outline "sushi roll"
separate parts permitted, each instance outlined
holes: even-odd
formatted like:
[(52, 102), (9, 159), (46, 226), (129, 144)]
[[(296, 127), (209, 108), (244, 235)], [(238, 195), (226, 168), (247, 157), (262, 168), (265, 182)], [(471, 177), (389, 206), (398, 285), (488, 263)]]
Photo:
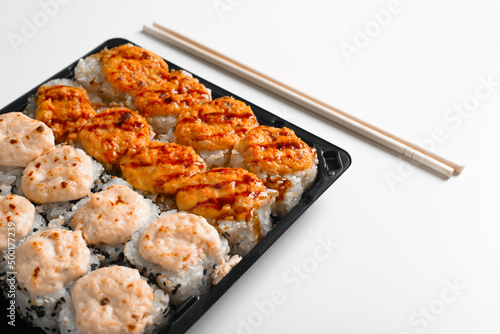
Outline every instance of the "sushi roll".
[(73, 287), (70, 299), (66, 300), (59, 315), (59, 323), (62, 334), (93, 334), (150, 333), (159, 332), (168, 328), (169, 314), (169, 296), (159, 289), (152, 288), (136, 269), (119, 266), (111, 266), (96, 270), (78, 279)]
[(138, 110), (148, 121), (156, 133), (161, 135), (160, 137), (171, 142), (173, 132), (178, 116), (184, 112), (198, 105), (211, 100), (211, 91), (203, 85), (193, 78), (191, 74), (182, 70), (171, 72), (168, 80), (157, 87), (143, 90), (135, 95), (134, 101)]
[(89, 93), (100, 97), (103, 105), (107, 107), (120, 106), (135, 109), (133, 98), (135, 94), (145, 89), (150, 88), (162, 83), (170, 77), (168, 69), (168, 64), (160, 57), (149, 51), (130, 44), (126, 44), (115, 48), (104, 50), (79, 61), (75, 69), (75, 80), (85, 88)]
[(55, 139), (52, 130), (42, 122), (32, 119), (20, 112), (12, 112), (0, 115), (0, 166), (5, 166), (26, 167), (32, 161), (38, 157), (54, 148), (55, 144)]
[(271, 206), (274, 202), (277, 194), (276, 190), (268, 190), (261, 181), (253, 174), (241, 168), (215, 168), (206, 172), (194, 175), (185, 182), (178, 192), (175, 199), (179, 210), (190, 212), (205, 217), (230, 243), (232, 251), (240, 255), (246, 255), (258, 242), (263, 237), (269, 232), (272, 226), (271, 211)]
[[(169, 197), (172, 197), (190, 176), (205, 171), (207, 168), (205, 163), (195, 152), (191, 147), (170, 143), (164, 143), (153, 141), (145, 148), (133, 155), (127, 155), (121, 161), (120, 165), (123, 177), (126, 181), (130, 183), (133, 187), (152, 194), (161, 194), (164, 198), (168, 209), (170, 204)], [(157, 201), (161, 198), (157, 197)]]
[(60, 202), (74, 200), (82, 198), (89, 194), (94, 181), (93, 164), (92, 159), (81, 150), (65, 145), (56, 148), (40, 156), (31, 162), (23, 171), (22, 184), (22, 188), (23, 192), (27, 198), (36, 203)]
[(231, 152), (233, 148), (245, 135), (247, 131), (259, 125), (259, 124), (251, 108), (241, 101), (236, 100), (231, 97), (222, 97), (189, 110), (185, 112), (179, 117), (175, 130), (175, 137), (180, 144), (191, 146), (206, 162), (208, 167), (223, 167), (228, 165)]
[(84, 150), (90, 155), (105, 166), (107, 170), (112, 170), (118, 166), (120, 158), (126, 154), (132, 154), (136, 153), (148, 145), (150, 139), (153, 135), (151, 128), (143, 117), (127, 108), (111, 108), (105, 110), (91, 119), (80, 129), (79, 136)]
[(4, 251), (11, 248), (29, 235), (41, 229), (44, 225), (44, 221), (42, 217), (36, 213), (35, 206), (28, 200), (22, 196), (14, 195), (8, 195), (6, 196), (0, 196), (0, 251)]
[(98, 266), (98, 262), (87, 247), (80, 232), (76, 232), (55, 228), (37, 233), (20, 244), (16, 251), (16, 273), (14, 277), (17, 283), (16, 304), (18, 311), (29, 325), (39, 327), (47, 333), (57, 333), (57, 320), (61, 307), (61, 303), (69, 298), (68, 289), (73, 285), (74, 281)]
[(52, 130), (55, 137), (56, 143), (73, 143), (78, 141), (78, 131), (89, 119), (97, 114), (91, 104), (90, 100), (85, 89), (72, 85), (52, 84), (55, 82), (50, 82), (41, 86), (37, 92), (37, 106), (35, 116), (36, 119), (41, 121), (48, 125)]
[(309, 188), (316, 178), (318, 160), (316, 150), (308, 145), (295, 135), (294, 131), (285, 127), (277, 128), (266, 126), (261, 126), (251, 129), (234, 149), (231, 157), (230, 166), (244, 168), (257, 175), (267, 187), (278, 191), (279, 195), (273, 207), (273, 215), (283, 216), (293, 208), (299, 201), (303, 192)]
[(135, 232), (149, 222), (157, 218), (158, 214), (154, 204), (126, 186), (117, 184), (111, 186), (105, 190), (90, 195), (90, 199), (77, 211), (71, 222), (71, 227), (77, 231), (82, 231), (83, 237), (89, 246), (94, 246), (102, 256), (100, 260), (104, 265), (123, 262), (123, 245), (131, 236)]
[(182, 212), (171, 212), (150, 223), (144, 230), (134, 234), (133, 238), (125, 245), (125, 255), (127, 260), (147, 277), (154, 281), (162, 288), (168, 292), (173, 303), (178, 305), (191, 296), (200, 295), (208, 291), (213, 277), (216, 284), (241, 258), (237, 256), (230, 260), (228, 254), (229, 248), (225, 239), (219, 236), (215, 228), (210, 225), (203, 217)]

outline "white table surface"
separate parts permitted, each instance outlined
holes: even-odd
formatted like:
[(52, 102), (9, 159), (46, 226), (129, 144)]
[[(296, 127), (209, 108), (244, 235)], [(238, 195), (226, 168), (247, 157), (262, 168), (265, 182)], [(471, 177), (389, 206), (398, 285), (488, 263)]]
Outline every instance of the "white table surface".
[[(351, 167), (250, 269), (191, 329), (188, 333), (397, 333), (500, 333), (500, 187), (498, 146), (500, 142), (500, 36), (499, 3), (492, 0), (283, 1), (245, 0), (174, 1), (1, 1), (0, 6), (0, 108), (7, 104), (109, 38), (124, 37), (347, 150), (354, 159)], [(310, 113), (142, 33), (142, 25), (157, 21), (218, 51), (354, 115), (466, 165), (462, 175), (444, 180)], [(322, 244), (332, 242), (328, 250)]]

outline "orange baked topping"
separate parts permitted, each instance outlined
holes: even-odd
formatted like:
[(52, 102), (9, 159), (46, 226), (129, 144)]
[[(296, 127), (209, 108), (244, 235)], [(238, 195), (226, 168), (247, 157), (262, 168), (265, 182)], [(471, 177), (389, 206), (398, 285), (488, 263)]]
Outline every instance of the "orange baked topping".
[(245, 161), (247, 168), (252, 172), (265, 171), (270, 174), (276, 174), (283, 175), (309, 169), (313, 166), (313, 158), (316, 151), (295, 135), (293, 130), (283, 127), (282, 129), (266, 126), (260, 126), (252, 129), (246, 134), (245, 138), (240, 141), (236, 147), (236, 149)]
[(174, 195), (190, 176), (202, 172), (206, 170), (206, 165), (191, 147), (170, 143), (150, 142), (148, 146), (135, 154), (126, 156), (121, 160), (120, 165), (124, 179), (136, 188), (154, 193), (160, 193), (170, 195)]
[(82, 88), (59, 85), (54, 86), (41, 86), (37, 93), (38, 97), (36, 114), (35, 118), (47, 124), (52, 130), (55, 137), (56, 143), (73, 142), (78, 141), (78, 131), (86, 122), (96, 114), (87, 95), (86, 91)]
[(105, 76), (114, 88), (132, 95), (142, 90), (162, 83), (169, 78), (168, 65), (162, 58), (147, 50), (127, 44), (108, 50), (102, 51), (102, 69)]
[(150, 127), (142, 116), (126, 108), (109, 108), (94, 117), (82, 127), (79, 134), (83, 147), (87, 153), (95, 158), (100, 162), (106, 165), (115, 165), (124, 154), (133, 154), (147, 146), (150, 140)]
[(135, 95), (135, 104), (142, 115), (146, 117), (174, 115), (178, 115), (184, 110), (189, 109), (194, 106), (210, 100), (210, 93), (204, 86), (195, 79), (181, 71), (172, 71), (168, 80), (157, 87), (141, 91)]
[(221, 97), (190, 110), (182, 114), (177, 122), (175, 134), (181, 144), (192, 146), (196, 150), (217, 150), (232, 149), (245, 134), (250, 129), (259, 125), (257, 120), (251, 108), (241, 101), (236, 100), (231, 97)]
[(266, 188), (262, 182), (253, 174), (241, 168), (215, 168), (203, 173), (195, 175), (187, 180), (176, 196), (176, 202), (179, 210), (190, 212), (204, 217), (208, 219), (222, 220), (221, 219), (241, 221), (242, 220), (248, 221), (256, 216), (256, 211), (268, 198)]

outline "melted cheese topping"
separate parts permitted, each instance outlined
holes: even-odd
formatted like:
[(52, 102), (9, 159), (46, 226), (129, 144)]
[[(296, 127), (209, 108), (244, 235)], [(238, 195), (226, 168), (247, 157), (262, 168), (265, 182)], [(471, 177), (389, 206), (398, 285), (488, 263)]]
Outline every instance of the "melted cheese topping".
[(188, 177), (206, 170), (206, 165), (191, 147), (170, 143), (151, 142), (148, 146), (134, 155), (124, 157), (121, 162), (122, 175), (130, 184), (136, 188), (154, 193), (161, 193), (169, 195), (175, 194)]
[(73, 142), (78, 140), (78, 131), (88, 120), (96, 114), (95, 110), (92, 107), (86, 92), (83, 88), (64, 86), (41, 86), (37, 91), (38, 99), (37, 104), (36, 119), (41, 121), (48, 125), (52, 130), (56, 139), (56, 143)]
[(42, 232), (32, 237), (23, 243), (17, 248), (16, 255), (16, 262), (17, 278), (20, 284), (30, 292), (39, 296), (59, 291), (68, 282), (77, 279), (85, 273), (90, 265), (90, 252), (85, 243), (80, 232), (68, 231), (56, 228)]
[(259, 126), (249, 131), (246, 136), (235, 148), (243, 158), (246, 164), (246, 168), (253, 173), (257, 173), (261, 171), (265, 171), (270, 174), (286, 175), (287, 174), (310, 169), (314, 163), (315, 149), (311, 148), (304, 142), (296, 136), (293, 130), (283, 127), (282, 129), (265, 126)]
[(135, 269), (119, 266), (113, 266), (98, 269), (81, 278), (75, 283), (72, 293), (73, 306), (76, 312), (76, 320), (78, 329), (85, 334), (89, 333), (100, 334), (142, 333), (146, 325), (152, 323), (151, 313), (153, 306), (153, 291), (146, 281), (141, 278), (139, 272)]
[(188, 179), (176, 195), (176, 202), (180, 210), (190, 212), (204, 217), (210, 219), (214, 219), (218, 220), (223, 219), (240, 221), (242, 220), (247, 221), (254, 217), (258, 208), (267, 200), (269, 196), (263, 183), (253, 174), (243, 169), (237, 168), (215, 168), (203, 173), (195, 175)]
[(255, 116), (251, 108), (241, 101), (236, 100), (231, 97), (222, 97), (187, 111), (180, 116), (176, 126), (175, 134), (179, 142), (184, 145), (188, 145), (199, 151), (204, 150), (217, 150), (232, 149), (245, 135), (248, 130), (259, 125)]
[(95, 116), (81, 128), (79, 135), (84, 149), (89, 154), (105, 165), (110, 166), (118, 163), (120, 158), (126, 154), (134, 154), (149, 144), (151, 129), (144, 118), (138, 114), (126, 108), (110, 108)]
[(87, 196), (90, 192), (93, 182), (92, 159), (81, 150), (68, 146), (61, 146), (39, 157), (30, 163), (24, 170), (22, 180), (22, 189), (25, 196), (35, 203), (44, 203), (75, 200)]
[(133, 95), (141, 90), (161, 84), (169, 78), (168, 65), (163, 59), (152, 52), (138, 47), (127, 44), (108, 50), (102, 51), (102, 69), (106, 78), (116, 89)]
[(191, 214), (183, 213), (165, 215), (159, 219), (151, 223), (141, 236), (139, 247), (139, 251), (142, 257), (149, 262), (157, 264), (167, 270), (178, 272), (188, 269), (193, 266), (201, 264), (208, 258), (222, 258), (221, 253), (221, 243), (219, 235), (216, 229), (212, 226), (202, 217)]
[(54, 148), (54, 135), (50, 128), (40, 121), (34, 120), (27, 116), (19, 112), (13, 112), (0, 115), (0, 166), (14, 166), (25, 167), (36, 158)]
[(195, 106), (211, 100), (209, 91), (195, 79), (181, 71), (172, 71), (168, 80), (156, 88), (144, 90), (135, 95), (135, 104), (142, 115), (146, 117), (177, 115), (186, 110), (188, 110)]
[(19, 240), (27, 236), (32, 227), (35, 216), (35, 208), (31, 202), (22, 196), (14, 195), (10, 195), (6, 196), (0, 196), (0, 250), (4, 250), (13, 244), (12, 240)]
[(145, 199), (140, 195), (134, 191), (123, 185), (114, 185), (99, 193), (91, 194), (91, 199), (79, 209), (72, 221), (72, 225), (75, 230), (82, 230), (84, 239), (89, 243), (94, 245), (102, 243), (109, 244), (125, 243), (133, 233), (149, 221), (149, 206)]

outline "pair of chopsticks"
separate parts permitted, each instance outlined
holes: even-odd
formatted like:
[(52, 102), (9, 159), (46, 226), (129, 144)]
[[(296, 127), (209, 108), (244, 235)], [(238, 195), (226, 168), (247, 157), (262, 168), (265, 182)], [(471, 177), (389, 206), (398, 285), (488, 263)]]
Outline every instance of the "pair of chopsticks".
[(145, 32), (217, 66), (252, 83), (276, 94), (302, 107), (328, 119), (394, 152), (422, 165), (447, 178), (461, 173), (464, 166), (443, 158), (432, 152), (427, 151), (420, 147), (346, 113), (299, 91), (287, 85), (265, 75), (247, 66), (225, 56), (211, 49), (181, 35), (157, 23), (153, 23), (153, 26), (143, 26)]

